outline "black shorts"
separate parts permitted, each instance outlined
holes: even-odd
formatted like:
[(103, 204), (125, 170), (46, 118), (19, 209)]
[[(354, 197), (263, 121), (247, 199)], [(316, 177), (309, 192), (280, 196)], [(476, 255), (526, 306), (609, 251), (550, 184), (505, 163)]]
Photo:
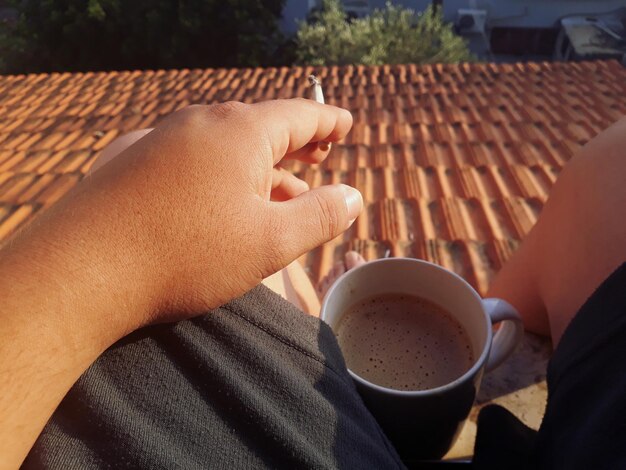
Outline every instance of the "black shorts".
[(501, 407), (491, 406), (482, 409), (479, 418), (474, 460), (474, 467), (506, 469), (514, 468), (603, 469), (626, 469), (626, 264), (623, 264), (599, 287), (581, 308), (564, 333), (550, 361), (547, 373), (548, 399), (544, 417), (538, 433), (529, 429)]
[[(149, 327), (133, 333), (107, 350), (83, 375), (63, 400), (27, 457), (24, 468), (218, 468), (403, 468), (402, 462), (358, 396), (332, 332), (326, 324), (303, 313), (261, 285), (244, 296), (201, 317), (175, 324)], [(499, 407), (487, 407), (480, 416), (474, 464), (478, 468), (546, 467), (551, 468), (626, 468), (626, 264), (603, 283), (583, 307), (565, 333), (548, 369), (549, 398), (545, 418), (539, 433), (532, 432)]]

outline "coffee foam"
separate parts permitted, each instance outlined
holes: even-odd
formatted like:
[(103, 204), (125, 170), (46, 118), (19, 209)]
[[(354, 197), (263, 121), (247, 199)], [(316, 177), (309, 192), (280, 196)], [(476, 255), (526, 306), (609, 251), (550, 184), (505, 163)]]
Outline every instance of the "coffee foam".
[(473, 365), (473, 356), (468, 335), (456, 319), (441, 307), (425, 299), (403, 294), (386, 294), (365, 299), (350, 307), (342, 317), (336, 329), (337, 338), (349, 369), (368, 381), (389, 388), (400, 390), (423, 390), (442, 386), (458, 378)]

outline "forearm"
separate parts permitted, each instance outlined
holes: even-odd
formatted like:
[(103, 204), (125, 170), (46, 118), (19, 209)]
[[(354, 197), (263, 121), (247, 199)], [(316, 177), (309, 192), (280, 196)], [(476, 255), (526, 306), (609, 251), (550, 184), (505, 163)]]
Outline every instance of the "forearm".
[[(0, 381), (2, 388), (0, 399), (0, 469), (18, 468), (47, 421), (65, 394), (80, 375), (97, 356), (100, 351), (86, 338), (84, 342), (64, 341), (67, 329), (62, 320), (49, 318), (40, 310), (33, 310), (33, 301), (41, 300), (53, 316), (60, 306), (47, 296), (52, 290), (50, 286), (40, 284), (42, 298), (35, 294), (26, 302), (18, 288), (8, 294), (6, 285), (0, 286), (0, 295), (3, 299), (3, 308), (0, 327)], [(21, 282), (19, 277), (15, 277), (14, 282)], [(72, 312), (66, 311), (67, 317)], [(33, 318), (16, 318), (16, 316)]]
[[(122, 313), (129, 318), (136, 318), (132, 310), (148, 308), (122, 288), (130, 281), (111, 258), (111, 242), (101, 228), (94, 226), (73, 202), (61, 201), (61, 207), (44, 216), (45, 221), (36, 221), (31, 229), (5, 246), (0, 252), (0, 296), (2, 303), (0, 318), (0, 468), (17, 468), (20, 464), (59, 403), (84, 370), (109, 346), (136, 326), (124, 320)], [(71, 210), (73, 215), (71, 227), (55, 212)]]

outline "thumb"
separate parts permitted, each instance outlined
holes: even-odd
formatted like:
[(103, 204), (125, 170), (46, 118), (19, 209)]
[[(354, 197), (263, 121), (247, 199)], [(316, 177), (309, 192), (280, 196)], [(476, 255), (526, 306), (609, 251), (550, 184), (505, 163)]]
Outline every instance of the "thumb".
[(276, 203), (277, 215), (280, 221), (282, 245), (279, 249), (288, 262), (334, 238), (351, 226), (363, 209), (363, 200), (359, 191), (349, 186), (341, 184), (320, 187), (307, 191), (288, 201)]

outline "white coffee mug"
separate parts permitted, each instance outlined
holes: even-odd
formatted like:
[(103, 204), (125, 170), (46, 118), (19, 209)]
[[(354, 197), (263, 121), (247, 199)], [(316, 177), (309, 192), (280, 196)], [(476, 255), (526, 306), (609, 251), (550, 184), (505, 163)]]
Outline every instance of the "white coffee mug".
[[(425, 261), (406, 258), (392, 258), (369, 262), (347, 272), (338, 279), (328, 291), (322, 305), (321, 318), (335, 329), (342, 315), (354, 304), (366, 298), (378, 295), (399, 293), (424, 298), (440, 306), (456, 318), (468, 334), (475, 361), (470, 369), (452, 382), (436, 388), (426, 390), (402, 391), (387, 388), (368, 381), (349, 370), (364, 401), (404, 460), (441, 458), (453, 444), (471, 410), (485, 369), (490, 370), (498, 366), (511, 354), (522, 339), (523, 329), (521, 318), (514, 308), (504, 300), (492, 298), (483, 300), (465, 280), (447, 269)], [(503, 322), (496, 334), (492, 334), (492, 324)]]

